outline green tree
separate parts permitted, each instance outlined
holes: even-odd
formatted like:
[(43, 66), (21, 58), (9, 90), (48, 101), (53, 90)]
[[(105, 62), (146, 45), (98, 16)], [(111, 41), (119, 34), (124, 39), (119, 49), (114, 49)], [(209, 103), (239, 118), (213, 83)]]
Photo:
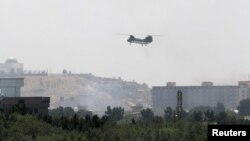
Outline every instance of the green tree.
[(119, 107), (115, 107), (111, 108), (112, 107), (108, 106), (106, 111), (105, 112), (106, 116), (111, 120), (113, 121), (117, 121), (122, 119), (124, 115), (124, 108)]
[(77, 117), (85, 117), (87, 115), (92, 116), (94, 114), (92, 112), (84, 109), (82, 109), (78, 111), (77, 112), (76, 114), (79, 116)]
[(250, 99), (246, 99), (241, 101), (240, 100), (240, 104), (237, 108), (239, 111), (239, 115), (244, 116), (250, 115)]
[(173, 119), (174, 115), (174, 113), (171, 107), (167, 107), (164, 111), (164, 117), (166, 120), (170, 120)]
[(71, 119), (71, 128), (74, 129), (78, 129), (79, 123), (80, 122), (79, 119), (78, 115), (75, 114)]
[(142, 119), (148, 122), (150, 122), (154, 120), (154, 114), (152, 110), (153, 109), (148, 108), (146, 109), (144, 109), (141, 111)]
[(203, 119), (203, 112), (200, 111), (196, 112), (198, 111), (194, 111), (192, 115), (192, 119), (195, 121), (202, 121)]
[(76, 114), (74, 110), (70, 107), (66, 107), (64, 108), (60, 106), (61, 107), (59, 107), (55, 109), (49, 110), (49, 115), (55, 117), (62, 117), (60, 116), (72, 117)]
[(222, 112), (225, 112), (225, 107), (223, 103), (220, 102), (219, 101), (214, 109), (214, 111), (216, 115)]
[(214, 121), (215, 118), (214, 113), (212, 110), (206, 110), (208, 111), (204, 112), (206, 120), (209, 121)]
[(93, 127), (96, 127), (97, 128), (101, 126), (101, 122), (100, 118), (96, 115), (95, 114), (92, 118)]
[(48, 112), (50, 116), (56, 117), (60, 117), (64, 115), (64, 108), (60, 106), (61, 107), (57, 107), (59, 108), (49, 110), (49, 112)]
[(230, 111), (225, 111), (227, 112), (222, 112), (217, 115), (216, 118), (218, 124), (236, 124), (237, 122), (237, 116), (234, 112)]
[(74, 110), (70, 107), (65, 107), (64, 110), (64, 116), (68, 117), (72, 117), (75, 113)]
[(219, 124), (223, 124), (227, 123), (227, 118), (228, 120), (227, 113), (226, 112), (223, 112), (219, 113), (216, 117), (218, 125)]
[(199, 111), (203, 112), (210, 111), (214, 110), (214, 108), (209, 106), (197, 106), (195, 107), (191, 109), (190, 109), (189, 113), (191, 113), (191, 115), (194, 111), (198, 112)]

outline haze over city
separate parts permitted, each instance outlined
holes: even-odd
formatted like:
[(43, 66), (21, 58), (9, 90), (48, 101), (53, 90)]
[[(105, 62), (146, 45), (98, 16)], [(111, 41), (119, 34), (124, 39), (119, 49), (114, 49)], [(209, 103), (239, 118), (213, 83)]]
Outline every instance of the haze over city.
[(249, 140), (250, 124), (250, 39), (250, 8), (250, 0), (72, 0), (0, 0), (0, 140), (9, 141), (23, 140), (28, 141), (52, 141), (56, 140), (75, 141), (190, 141), (206, 141), (232, 137), (237, 140)]
[[(0, 50), (1, 54), (0, 58), (1, 62), (12, 55), (24, 64), (25, 69), (49, 69), (50, 72), (62, 72), (63, 69), (68, 69), (77, 73), (92, 73), (99, 76), (108, 77), (121, 77), (126, 80), (134, 80), (140, 82), (144, 82), (150, 85), (165, 85), (166, 81), (176, 81), (178, 85), (199, 85), (203, 81), (212, 81), (218, 84), (235, 84), (240, 80), (247, 80), (248, 73), (250, 73), (249, 59), (250, 35), (249, 20), (250, 8), (250, 1), (246, 0), (235, 1), (233, 0), (205, 0), (201, 1), (195, 0), (157, 0), (136, 0), (138, 1), (126, 0), (121, 1), (111, 0), (102, 1), (94, 0), (78, 0), (74, 1), (60, 0), (44, 0), (36, 1), (28, 0), (24, 1), (12, 0), (1, 0), (0, 5)], [(130, 34), (141, 34), (137, 37), (143, 37), (152, 34), (160, 34), (160, 37), (154, 37), (154, 41), (147, 47), (133, 44), (131, 47), (127, 41), (128, 36), (120, 36), (119, 33)]]

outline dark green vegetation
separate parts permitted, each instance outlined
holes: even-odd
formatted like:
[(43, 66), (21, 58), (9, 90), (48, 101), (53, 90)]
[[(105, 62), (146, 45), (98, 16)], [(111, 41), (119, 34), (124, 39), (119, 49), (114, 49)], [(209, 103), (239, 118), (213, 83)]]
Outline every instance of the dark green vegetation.
[(246, 99), (241, 101), (239, 106), (237, 107), (239, 111), (239, 115), (246, 116), (248, 115), (249, 117), (250, 113), (250, 99)]
[(0, 115), (0, 140), (3, 141), (30, 141), (34, 140), (39, 141), (55, 141), (60, 140), (58, 141), (72, 140), (72, 141), (80, 139), (84, 139), (86, 137), (82, 134), (77, 133), (79, 132), (73, 131), (69, 132), (60, 128), (54, 127), (53, 126), (42, 121), (37, 119), (37, 117), (30, 115), (22, 115), (15, 113), (16, 114), (12, 114)]
[(70, 107), (64, 107), (66, 108), (60, 107), (58, 107), (58, 108), (50, 110), (49, 111), (49, 115), (53, 117), (63, 117), (61, 116), (68, 117), (72, 117), (76, 114), (79, 117), (85, 117), (87, 115), (92, 116), (92, 112), (84, 109), (81, 109), (76, 112)]
[(141, 111), (141, 118), (132, 118), (131, 115), (125, 115), (123, 107), (107, 107), (106, 115), (99, 117), (86, 110), (83, 110), (76, 112), (71, 108), (68, 107), (64, 108), (60, 107), (54, 110), (50, 110), (49, 115), (40, 115), (28, 114), (24, 108), (14, 108), (13, 113), (5, 114), (0, 114), (0, 141), (207, 141), (207, 124), (250, 124), (250, 122), (242, 118), (242, 116), (238, 115), (231, 111), (226, 111), (222, 103), (217, 105), (218, 106), (212, 107), (200, 106), (193, 109), (188, 113), (184, 112), (183, 113), (182, 119), (177, 119), (175, 115), (175, 110), (166, 106), (164, 118), (162, 117), (155, 116), (151, 109), (145, 109)]
[(109, 105), (107, 108), (107, 111), (105, 113), (108, 119), (112, 121), (118, 121), (122, 119), (124, 114), (124, 108), (119, 107), (115, 107), (111, 108)]
[(168, 122), (161, 120), (149, 124), (144, 122), (129, 123), (119, 124), (112, 122), (104, 121), (107, 119), (100, 118), (96, 116), (85, 118), (87, 119), (78, 119), (76, 115), (71, 118), (61, 118), (59, 119), (49, 118), (45, 116), (41, 118), (42, 117), (31, 115), (23, 115), (15, 113), (8, 115), (0, 115), (0, 140), (9, 141), (164, 141), (168, 140), (173, 141), (206, 141), (206, 125), (199, 122), (195, 123), (191, 123), (178, 121)]

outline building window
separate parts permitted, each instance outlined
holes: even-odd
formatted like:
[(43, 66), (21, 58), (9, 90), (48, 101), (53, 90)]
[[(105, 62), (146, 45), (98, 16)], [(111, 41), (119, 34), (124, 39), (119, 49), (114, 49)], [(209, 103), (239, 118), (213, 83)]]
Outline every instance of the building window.
[(48, 100), (43, 100), (42, 103), (46, 103), (46, 104), (51, 102)]

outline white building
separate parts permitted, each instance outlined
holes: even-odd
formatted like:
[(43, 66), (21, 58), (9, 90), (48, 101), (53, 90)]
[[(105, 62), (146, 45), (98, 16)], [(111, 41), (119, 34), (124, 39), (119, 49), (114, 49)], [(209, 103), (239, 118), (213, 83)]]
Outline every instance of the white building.
[(6, 63), (0, 63), (0, 75), (18, 75), (23, 74), (23, 64), (18, 62), (17, 60), (11, 57), (4, 62)]
[(183, 109), (185, 110), (189, 110), (197, 106), (216, 106), (217, 103), (220, 102), (224, 104), (226, 109), (232, 110), (236, 110), (238, 105), (241, 100), (245, 99), (250, 98), (250, 82), (248, 81), (240, 81), (238, 85), (215, 86), (214, 87), (212, 82), (203, 82), (201, 86), (176, 86), (175, 82), (171, 82), (167, 83), (167, 86), (161, 86), (153, 87), (152, 90), (152, 101), (153, 111), (158, 115), (163, 115), (164, 113), (164, 109), (169, 106), (175, 109), (177, 104), (177, 98), (176, 98), (178, 89), (179, 90), (181, 90), (183, 94)]

